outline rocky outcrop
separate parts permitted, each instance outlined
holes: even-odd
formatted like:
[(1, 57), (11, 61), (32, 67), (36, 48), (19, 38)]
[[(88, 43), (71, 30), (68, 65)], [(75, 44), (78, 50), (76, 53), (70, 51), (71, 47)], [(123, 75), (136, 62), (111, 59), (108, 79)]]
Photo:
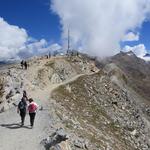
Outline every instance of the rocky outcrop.
[(43, 144), (46, 150), (71, 150), (86, 149), (84, 150), (88, 149), (88, 142), (86, 141), (82, 138), (77, 137), (65, 132), (64, 129), (60, 128), (53, 132), (50, 136), (45, 139), (44, 138), (41, 142), (42, 146)]
[(68, 137), (66, 133), (63, 129), (57, 129), (56, 131), (51, 134), (48, 138), (42, 140), (41, 144), (43, 144), (46, 150), (66, 150), (68, 149), (64, 149), (61, 144), (63, 142), (69, 139), (68, 138)]

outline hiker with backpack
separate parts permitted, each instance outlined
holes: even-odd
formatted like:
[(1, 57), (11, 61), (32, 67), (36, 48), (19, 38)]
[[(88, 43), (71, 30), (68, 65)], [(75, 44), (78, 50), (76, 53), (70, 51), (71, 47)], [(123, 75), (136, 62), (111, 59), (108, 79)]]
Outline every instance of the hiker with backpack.
[(17, 112), (18, 113), (20, 113), (21, 121), (21, 126), (25, 125), (24, 124), (26, 114), (27, 106), (26, 97), (22, 97), (22, 98), (18, 105)]
[(30, 123), (32, 129), (33, 127), (35, 118), (37, 107), (38, 109), (38, 105), (34, 102), (32, 98), (30, 98), (29, 101), (28, 109), (30, 118)]

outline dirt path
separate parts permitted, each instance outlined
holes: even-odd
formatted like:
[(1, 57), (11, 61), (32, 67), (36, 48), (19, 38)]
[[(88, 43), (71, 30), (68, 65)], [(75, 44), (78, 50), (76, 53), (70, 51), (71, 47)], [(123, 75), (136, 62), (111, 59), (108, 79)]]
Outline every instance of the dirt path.
[(50, 132), (51, 118), (49, 111), (49, 100), (51, 91), (52, 91), (56, 88), (61, 85), (66, 84), (75, 80), (79, 77), (83, 75), (83, 74), (76, 76), (65, 82), (60, 84), (52, 85), (47, 87), (43, 90), (39, 88), (39, 89), (30, 92), (29, 95), (32, 95), (32, 98), (37, 102), (39, 106), (43, 106), (44, 109), (41, 111), (39, 110), (36, 115), (35, 121), (35, 125), (33, 129), (30, 128), (29, 117), (28, 113), (25, 121), (25, 125), (22, 127), (20, 127), (20, 117), (18, 113), (17, 115), (16, 108), (14, 107), (9, 110), (5, 112), (0, 114), (0, 149), (3, 150), (40, 150), (45, 149), (40, 144), (41, 140), (48, 136)]
[(47, 111), (42, 111), (37, 113), (36, 119), (35, 121), (35, 125), (33, 129), (30, 129), (29, 119), (28, 115), (27, 115), (25, 123), (25, 126), (20, 128), (20, 120), (19, 115), (16, 114), (16, 109), (13, 108), (13, 109), (2, 114), (0, 114), (0, 149), (5, 150), (30, 150), (28, 149), (36, 150), (40, 150), (41, 148), (42, 147), (38, 144), (40, 143), (41, 139), (45, 138), (47, 135), (46, 133), (48, 132), (49, 122), (50, 120), (49, 115)]
[(38, 110), (36, 115), (34, 128), (32, 130), (30, 127), (29, 115), (27, 113), (26, 117), (24, 127), (20, 127), (20, 117), (18, 113), (17, 115), (17, 109), (16, 107), (12, 107), (12, 108), (2, 113), (0, 113), (0, 150), (41, 150), (43, 149), (42, 145), (40, 145), (41, 140), (48, 136), (50, 128), (51, 123), (51, 119), (49, 111), (49, 96), (50, 90), (46, 89), (46, 91), (44, 91), (37, 87), (36, 90), (32, 90), (30, 91), (28, 90), (29, 88), (31, 79), (27, 76), (28, 73), (18, 70), (17, 71), (17, 78), (22, 78), (24, 77), (23, 81), (25, 86), (24, 89), (26, 89), (28, 93), (27, 94), (33, 98), (37, 103), (39, 105), (39, 109), (42, 105), (44, 109), (42, 111)]
[(23, 83), (23, 87), (22, 89), (27, 91), (28, 97), (32, 97), (39, 106), (39, 109), (42, 105), (44, 109), (42, 111), (38, 111), (36, 115), (35, 121), (35, 125), (33, 129), (30, 128), (29, 116), (27, 113), (25, 123), (24, 127), (20, 127), (20, 117), (18, 113), (17, 115), (16, 108), (17, 107), (13, 107), (7, 111), (4, 112), (0, 114), (0, 150), (41, 150), (42, 148), (40, 144), (41, 140), (45, 139), (52, 131), (55, 127), (53, 129), (51, 128), (53, 117), (50, 108), (50, 95), (53, 90), (60, 86), (71, 82), (82, 76), (86, 74), (80, 74), (71, 78), (64, 82), (59, 84), (53, 84), (46, 86), (46, 85), (43, 87), (36, 83), (39, 82), (43, 82), (41, 81), (35, 81), (37, 80), (37, 76), (40, 69), (43, 68), (48, 60), (43, 60), (36, 63), (31, 63), (30, 67), (26, 70), (22, 70), (19, 65), (13, 66), (10, 70), (12, 75), (14, 79), (13, 81), (16, 82), (16, 79), (19, 79), (19, 85), (21, 81)]
[(29, 117), (28, 113), (26, 116), (25, 125), (22, 127), (20, 127), (20, 118), (19, 114), (16, 113), (16, 108), (14, 107), (11, 109), (5, 112), (0, 114), (0, 149), (3, 150), (41, 150), (42, 148), (40, 144), (41, 140), (46, 137), (48, 136), (50, 124), (51, 124), (51, 120), (49, 114), (49, 110), (46, 101), (41, 101), (40, 105), (42, 105), (45, 109), (46, 107), (48, 108), (41, 111), (39, 110), (36, 115), (35, 121), (35, 125), (33, 129), (30, 128)]

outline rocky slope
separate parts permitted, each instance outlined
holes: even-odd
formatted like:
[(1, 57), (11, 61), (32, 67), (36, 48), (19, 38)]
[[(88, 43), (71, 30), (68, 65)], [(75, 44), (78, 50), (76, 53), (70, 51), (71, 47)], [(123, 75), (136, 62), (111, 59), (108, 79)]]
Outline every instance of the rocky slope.
[[(99, 66), (100, 71), (91, 75), (85, 75), (79, 78), (71, 83), (61, 86), (54, 91), (52, 97), (58, 104), (56, 111), (62, 122), (67, 129), (76, 134), (85, 142), (88, 149), (98, 149), (103, 150), (107, 149), (122, 150), (134, 150), (132, 149), (146, 150), (150, 149), (150, 139), (149, 141), (150, 133), (150, 115), (149, 113), (150, 109), (148, 93), (149, 88), (150, 84), (149, 73), (149, 65), (142, 60), (138, 58), (134, 55), (133, 56), (126, 54), (121, 53), (115, 56), (109, 60), (104, 62), (98, 62), (103, 64)], [(140, 88), (140, 86), (144, 88)]]
[[(53, 132), (61, 127), (61, 122), (57, 125), (53, 123), (53, 120), (56, 121), (58, 117), (53, 111), (53, 107), (54, 106), (50, 105), (51, 100), (49, 97), (52, 90), (57, 87), (68, 82), (75, 80), (80, 76), (84, 74), (88, 74), (97, 70), (94, 66), (94, 62), (87, 59), (80, 55), (81, 56), (75, 57), (77, 56), (71, 57), (53, 57), (49, 59), (43, 58), (34, 58), (28, 61), (30, 67), (26, 70), (21, 69), (20, 64), (16, 64), (10, 65), (1, 69), (0, 74), (1, 74), (0, 79), (0, 94), (1, 92), (0, 99), (0, 132), (2, 133), (0, 136), (1, 141), (0, 146), (4, 149), (2, 150), (7, 150), (9, 145), (11, 145), (10, 149), (15, 150), (13, 149), (20, 150), (20, 149), (25, 150), (30, 147), (34, 150), (41, 149), (40, 142), (49, 135), (53, 134)], [(26, 129), (19, 129), (19, 125), (17, 122), (20, 120), (18, 115), (16, 113), (16, 106), (21, 98), (23, 90), (27, 90), (28, 97), (31, 97), (38, 103), (40, 111), (37, 117), (37, 125), (33, 131), (24, 132), (29, 128), (28, 123), (24, 128)], [(29, 135), (34, 137), (29, 140)], [(19, 130), (9, 130), (11, 129), (17, 129)], [(28, 145), (26, 144), (27, 140), (29, 143)], [(11, 139), (8, 141), (5, 139)], [(46, 116), (43, 118), (44, 114)], [(17, 142), (18, 140), (19, 137), (19, 142)], [(46, 130), (47, 132), (45, 136)]]
[(125, 53), (121, 53), (113, 57), (111, 61), (117, 65), (118, 67), (122, 69), (122, 70), (125, 74), (128, 79), (128, 85), (134, 89), (139, 94), (150, 102), (150, 91), (149, 93), (150, 85), (150, 64), (147, 62), (137, 57), (136, 56), (133, 52)]
[(81, 56), (82, 57), (75, 57), (71, 60), (70, 57), (60, 57), (48, 59), (42, 58), (34, 58), (28, 61), (30, 67), (26, 70), (22, 70), (20, 64), (12, 65), (11, 65), (0, 71), (1, 76), (0, 77), (0, 104), (1, 102), (0, 108), (0, 112), (1, 112), (10, 107), (22, 96), (22, 91), (25, 90), (29, 91), (33, 91), (37, 89), (43, 89), (48, 87), (49, 86), (54, 86), (55, 84), (59, 84), (79, 74), (87, 74), (91, 72), (91, 70), (94, 71), (94, 63), (89, 61)]
[[(53, 57), (49, 59), (41, 58), (34, 58), (28, 61), (30, 66), (28, 70), (22, 70), (19, 64), (9, 66), (8, 68), (1, 70), (0, 87), (0, 111), (4, 113), (10, 108), (13, 108), (18, 102), (22, 95), (22, 91), (25, 90), (41, 105), (47, 106), (50, 114), (50, 129), (54, 130), (47, 132), (47, 137), (42, 142), (45, 146), (46, 149), (57, 150), (78, 150), (82, 149), (97, 150), (149, 150), (150, 148), (150, 103), (149, 105), (150, 68), (149, 64), (138, 58), (133, 53), (120, 53), (114, 57), (96, 62), (92, 59), (84, 55), (72, 56)], [(47, 100), (40, 101), (45, 98)]]
[(126, 90), (121, 88), (116, 84), (113, 83), (107, 75), (103, 72), (99, 72), (89, 76), (82, 76), (77, 80), (64, 86), (62, 86), (55, 90), (52, 96), (56, 101), (59, 104), (56, 112), (59, 116), (66, 128), (77, 134), (84, 139), (88, 141), (88, 149), (107, 149), (122, 150), (145, 149), (149, 149), (149, 135), (149, 124), (147, 119), (141, 111), (140, 104), (136, 103), (134, 95)]

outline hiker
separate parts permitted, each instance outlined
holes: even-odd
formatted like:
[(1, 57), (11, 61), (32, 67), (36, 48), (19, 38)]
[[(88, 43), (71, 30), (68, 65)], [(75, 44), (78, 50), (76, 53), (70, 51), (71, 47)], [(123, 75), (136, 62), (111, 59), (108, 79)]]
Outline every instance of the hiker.
[(49, 58), (51, 58), (51, 53), (49, 51)]
[(25, 125), (24, 124), (26, 114), (27, 104), (26, 99), (27, 98), (23, 97), (22, 98), (18, 105), (17, 112), (18, 113), (20, 113), (21, 119), (21, 126)]
[(23, 59), (20, 64), (21, 64), (21, 68), (23, 69), (24, 63)]
[(24, 64), (25, 69), (26, 71), (28, 66), (26, 60), (24, 63)]
[(23, 97), (27, 99), (25, 100), (28, 101), (27, 93), (24, 89), (23, 92)]
[(30, 123), (32, 129), (33, 127), (35, 118), (37, 107), (38, 109), (38, 105), (34, 102), (32, 98), (30, 98), (29, 101), (28, 109), (30, 118)]

